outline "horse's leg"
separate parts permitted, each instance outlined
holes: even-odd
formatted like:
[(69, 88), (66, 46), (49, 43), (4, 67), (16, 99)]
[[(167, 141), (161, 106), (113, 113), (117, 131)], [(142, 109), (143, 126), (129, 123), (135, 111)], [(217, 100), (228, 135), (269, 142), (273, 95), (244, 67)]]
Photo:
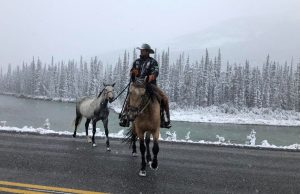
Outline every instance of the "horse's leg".
[(85, 124), (86, 136), (88, 143), (91, 143), (91, 140), (88, 135), (88, 131), (89, 123), (90, 123), (91, 119), (87, 119)]
[(95, 138), (96, 128), (96, 124), (97, 120), (96, 119), (92, 121), (93, 127), (93, 132), (92, 130), (93, 134), (92, 139), (92, 143), (93, 147), (96, 147)]
[(153, 154), (153, 160), (151, 164), (151, 168), (153, 169), (157, 169), (158, 165), (158, 161), (157, 157), (159, 150), (158, 140), (159, 136), (159, 131), (158, 129), (155, 133), (154, 135), (153, 133), (153, 146), (152, 150)]
[(132, 146), (132, 156), (135, 157), (137, 156), (136, 146), (136, 142), (137, 138), (135, 134), (133, 133), (131, 138)]
[(77, 129), (78, 126), (82, 118), (82, 115), (76, 114), (75, 123), (75, 127), (73, 135), (74, 139), (76, 137)]
[(108, 118), (104, 119), (106, 120), (102, 120), (104, 128), (105, 128), (106, 141), (107, 151), (111, 151), (110, 148), (109, 138), (108, 134), (109, 136), (108, 125)]
[(132, 137), (131, 135), (132, 149), (132, 156), (135, 157), (137, 156), (136, 145), (137, 136), (136, 133), (135, 128), (135, 124), (133, 121), (131, 129)]
[(146, 148), (144, 142), (144, 135), (143, 135), (139, 137), (140, 145), (141, 158), (142, 158), (141, 168), (139, 172), (139, 175), (142, 176), (146, 176), (146, 167), (145, 154)]
[(150, 133), (148, 132), (146, 132), (145, 143), (146, 141), (146, 148), (147, 152), (146, 157), (147, 163), (150, 164), (151, 160), (152, 162), (151, 155), (149, 146), (150, 142)]

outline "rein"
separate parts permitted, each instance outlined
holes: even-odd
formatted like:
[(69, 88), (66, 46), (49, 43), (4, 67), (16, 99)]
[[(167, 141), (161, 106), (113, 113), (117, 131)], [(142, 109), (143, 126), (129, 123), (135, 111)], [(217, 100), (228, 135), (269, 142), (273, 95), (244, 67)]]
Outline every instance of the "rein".
[(147, 107), (150, 103), (150, 100), (152, 99), (149, 98), (146, 104), (143, 109), (141, 109), (138, 113), (139, 116)]
[(131, 80), (127, 85), (117, 96), (118, 97), (116, 97), (111, 101), (113, 102), (126, 90), (129, 86), (131, 82)]
[(150, 103), (151, 99), (152, 98), (148, 97), (148, 101), (147, 102), (144, 106), (143, 108), (137, 107), (139, 108), (134, 107), (130, 107), (129, 105), (129, 109), (132, 109), (137, 111), (137, 115), (141, 115), (139, 114), (143, 113), (143, 111), (147, 108)]

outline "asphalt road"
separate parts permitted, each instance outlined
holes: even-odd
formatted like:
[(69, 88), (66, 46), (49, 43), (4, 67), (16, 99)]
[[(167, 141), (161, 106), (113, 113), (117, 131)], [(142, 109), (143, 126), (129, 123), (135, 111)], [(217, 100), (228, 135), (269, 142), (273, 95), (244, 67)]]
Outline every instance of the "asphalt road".
[(67, 188), (114, 193), (244, 193), (300, 193), (300, 152), (294, 152), (225, 147), (194, 144), (172, 143), (160, 142), (160, 151), (158, 156), (159, 168), (156, 172), (147, 167), (147, 177), (139, 177), (138, 173), (141, 161), (140, 154), (135, 158), (131, 156), (131, 152), (127, 144), (121, 143), (121, 140), (111, 140), (111, 152), (106, 152), (104, 139), (96, 139), (98, 146), (94, 148), (86, 142), (86, 138), (75, 138), (63, 136), (38, 135), (21, 133), (0, 132), (0, 188), (3, 181)]

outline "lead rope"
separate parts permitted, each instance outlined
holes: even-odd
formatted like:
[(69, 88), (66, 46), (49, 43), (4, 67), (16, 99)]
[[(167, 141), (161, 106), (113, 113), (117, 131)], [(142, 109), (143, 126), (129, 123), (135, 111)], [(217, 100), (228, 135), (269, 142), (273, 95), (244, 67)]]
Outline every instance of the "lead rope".
[[(126, 89), (127, 88), (128, 88), (131, 82), (131, 80), (127, 85), (117, 96), (118, 97), (116, 97), (111, 101), (114, 102)], [(128, 92), (126, 97), (127, 99), (128, 94)]]
[[(127, 100), (129, 93), (127, 90), (127, 94), (123, 103), (121, 111), (119, 115), (119, 119), (120, 119), (123, 112), (124, 112), (125, 104)], [(127, 85), (122, 91), (113, 101), (119, 97), (125, 90), (126, 88), (130, 89), (128, 88), (131, 82), (131, 79), (130, 81)]]

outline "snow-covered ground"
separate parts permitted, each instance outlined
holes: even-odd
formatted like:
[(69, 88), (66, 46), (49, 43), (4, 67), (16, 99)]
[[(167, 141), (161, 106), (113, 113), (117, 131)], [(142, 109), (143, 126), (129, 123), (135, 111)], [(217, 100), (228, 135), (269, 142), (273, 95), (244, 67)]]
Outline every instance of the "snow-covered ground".
[(181, 121), (198, 122), (224, 123), (241, 124), (251, 124), (266, 125), (289, 126), (300, 126), (300, 112), (291, 111), (277, 110), (272, 111), (271, 109), (246, 109), (242, 111), (235, 110), (234, 112), (229, 113), (225, 113), (223, 108), (213, 106), (215, 107), (200, 108), (196, 109), (182, 110), (176, 109), (171, 111), (171, 120)]
[[(241, 110), (239, 110), (233, 107), (230, 107), (226, 105), (223, 105), (219, 107), (216, 106), (192, 108), (181, 109), (177, 108), (172, 108), (170, 111), (170, 116), (172, 121), (202, 122), (213, 123), (220, 123), (243, 124), (252, 124), (265, 125), (288, 126), (300, 126), (300, 112), (280, 110), (281, 109), (272, 110), (269, 108), (264, 108), (260, 109), (256, 108), (249, 109), (245, 108)], [(115, 112), (120, 113), (121, 109), (119, 104), (111, 106), (111, 107)]]
[[(253, 129), (250, 134), (246, 137), (247, 141), (243, 144), (236, 144), (226, 140), (223, 136), (216, 135), (216, 141), (208, 141), (204, 140), (194, 141), (190, 140), (190, 136), (189, 131), (187, 134), (184, 139), (177, 139), (176, 132), (174, 132), (166, 131), (166, 136), (168, 136), (164, 139), (160, 137), (160, 141), (182, 142), (186, 143), (207, 144), (215, 145), (230, 146), (242, 147), (263, 148), (279, 149), (290, 150), (300, 150), (300, 144), (294, 144), (286, 146), (278, 146), (269, 144), (267, 140), (264, 140), (258, 144), (256, 142), (256, 133)], [(50, 129), (47, 129), (48, 125), (46, 123), (45, 128), (34, 128), (26, 126), (25, 127), (21, 128), (6, 126), (4, 121), (1, 121), (0, 131), (9, 131), (30, 133), (47, 134), (68, 135), (72, 136), (72, 133), (68, 131), (54, 131)], [(120, 130), (119, 132), (115, 133), (111, 133), (108, 135), (112, 138), (125, 138), (126, 131), (124, 130)], [(96, 136), (99, 137), (105, 137), (105, 135), (104, 131), (98, 128), (97, 129)], [(81, 132), (76, 134), (79, 136), (85, 136), (85, 132)], [(91, 130), (88, 134), (92, 134)]]

